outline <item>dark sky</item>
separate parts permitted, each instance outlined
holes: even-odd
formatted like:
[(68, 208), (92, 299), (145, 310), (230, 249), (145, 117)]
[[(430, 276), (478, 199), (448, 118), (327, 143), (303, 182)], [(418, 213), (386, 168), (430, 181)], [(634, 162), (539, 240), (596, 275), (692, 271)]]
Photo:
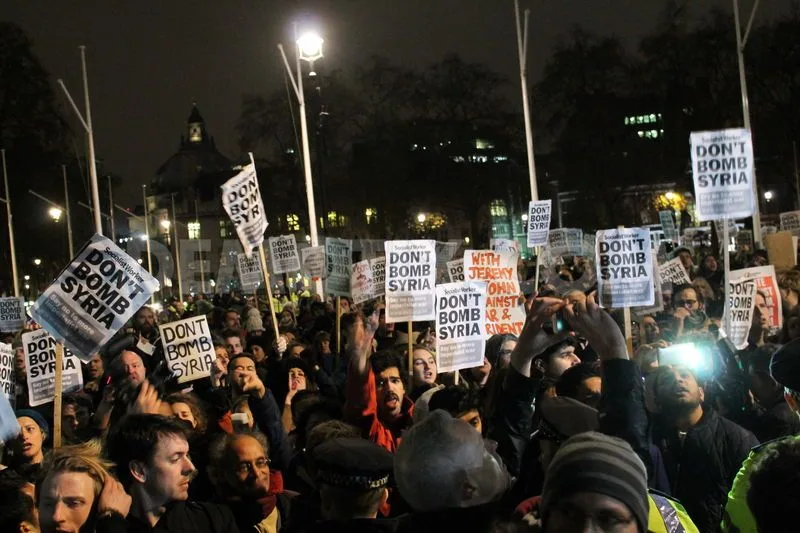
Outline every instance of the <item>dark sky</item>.
[[(158, 166), (176, 150), (193, 100), (197, 103), (221, 151), (230, 157), (238, 156), (235, 128), (243, 93), (269, 93), (283, 83), (282, 65), (275, 43), (292, 41), (292, 20), (304, 21), (297, 13), (314, 13), (309, 19), (325, 38), (326, 68), (347, 68), (377, 53), (411, 67), (423, 67), (442, 58), (448, 52), (458, 52), (465, 60), (484, 63), (518, 83), (513, 0), (320, 0), (312, 2), (232, 0), (171, 0), (167, 1), (99, 0), (3, 0), (0, 17), (20, 24), (34, 41), (34, 49), (54, 79), (62, 77), (75, 98), (82, 102), (79, 44), (86, 44), (97, 153), (111, 171), (124, 177), (123, 193), (130, 192), (132, 205), (142, 183), (151, 181)], [(530, 68), (533, 81), (539, 76), (556, 41), (576, 24), (593, 32), (618, 36), (632, 49), (638, 38), (655, 27), (666, 0), (522, 0), (522, 5), (531, 8)], [(757, 22), (787, 11), (792, 0), (771, 0), (760, 7)], [(694, 0), (705, 9), (717, 4), (732, 13), (728, 0)], [(745, 10), (752, 4), (747, 0), (741, 0)]]

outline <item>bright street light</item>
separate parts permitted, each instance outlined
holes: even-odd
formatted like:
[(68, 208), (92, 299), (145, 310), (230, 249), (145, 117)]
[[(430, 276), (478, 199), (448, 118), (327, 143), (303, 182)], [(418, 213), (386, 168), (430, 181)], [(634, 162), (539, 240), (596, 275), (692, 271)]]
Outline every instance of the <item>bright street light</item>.
[(305, 238), (306, 241), (309, 242), (311, 241), (311, 239), (310, 235), (306, 235)]
[(26, 290), (30, 289), (30, 285), (26, 283), (24, 286)]
[(317, 60), (322, 58), (323, 56), (322, 48), (324, 40), (320, 35), (312, 32), (306, 32), (297, 40), (297, 44), (301, 59), (312, 63)]
[(419, 213), (416, 218), (419, 223), (423, 223), (426, 221), (426, 217), (427, 218), (425, 213)]
[(675, 199), (676, 198), (676, 194), (674, 192), (670, 191), (664, 194), (667, 200), (671, 201)]
[(56, 222), (58, 222), (62, 216), (63, 212), (60, 208), (56, 207), (50, 207), (48, 211), (48, 215)]
[(769, 202), (770, 201), (772, 200), (774, 196), (772, 191), (765, 191), (763, 197), (764, 195), (764, 199)]
[(523, 222), (527, 222), (528, 220), (528, 214), (522, 214), (522, 216), (521, 217)]
[(25, 281), (29, 281), (30, 279), (30, 275), (24, 275), (24, 279)]
[(469, 244), (470, 242), (470, 237), (466, 236), (468, 237), (464, 237), (464, 242), (465, 244)]
[(42, 261), (40, 258), (35, 258), (33, 261), (34, 265), (37, 266), (41, 265)]

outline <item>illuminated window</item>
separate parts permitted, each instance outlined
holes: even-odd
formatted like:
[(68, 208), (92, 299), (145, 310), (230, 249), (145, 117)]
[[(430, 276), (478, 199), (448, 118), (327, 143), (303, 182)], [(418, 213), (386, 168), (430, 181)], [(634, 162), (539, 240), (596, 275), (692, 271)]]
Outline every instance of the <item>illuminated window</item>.
[(452, 161), (458, 163), (462, 163), (466, 160), (465, 159), (464, 157), (460, 155), (455, 155), (457, 156), (451, 156)]
[(637, 132), (638, 136), (641, 138), (645, 136), (645, 132), (640, 130), (640, 131)]
[(219, 222), (219, 228), (220, 236), (221, 238), (225, 238), (229, 237), (231, 233), (230, 230), (230, 226), (228, 222), (229, 221), (221, 220)]
[(651, 124), (652, 123), (656, 122), (656, 116), (655, 114), (650, 114), (649, 116)]
[(366, 208), (365, 213), (366, 222), (367, 224), (371, 224), (375, 222), (377, 218), (377, 210), (373, 208)]
[(327, 216), (328, 224), (332, 227), (336, 227), (337, 223), (338, 216), (336, 212), (332, 211), (327, 214)]
[(288, 231), (299, 231), (300, 229), (299, 219), (298, 215), (294, 214), (287, 214), (286, 217), (286, 223)]
[(494, 146), (492, 142), (484, 139), (475, 139), (475, 148), (478, 150), (489, 150), (494, 148)]
[[(347, 216), (338, 213), (333, 211), (327, 213), (327, 221), (329, 227), (344, 227), (348, 225), (349, 221)], [(377, 211), (376, 214), (377, 217)]]
[(504, 200), (493, 200), (490, 204), (490, 212), (491, 216), (496, 217), (503, 217), (507, 216), (507, 209)]
[(508, 159), (507, 156), (502, 155), (498, 155), (493, 157), (493, 162), (497, 163), (500, 162), (506, 161)]
[(200, 222), (189, 222), (187, 226), (188, 228), (188, 233), (189, 239), (200, 239)]

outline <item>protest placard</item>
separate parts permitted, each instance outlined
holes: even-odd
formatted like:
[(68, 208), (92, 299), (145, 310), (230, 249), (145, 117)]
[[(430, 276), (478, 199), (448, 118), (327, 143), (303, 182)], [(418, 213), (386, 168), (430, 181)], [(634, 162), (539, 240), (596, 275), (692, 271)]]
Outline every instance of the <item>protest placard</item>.
[(13, 407), (5, 395), (0, 394), (0, 441), (5, 442), (9, 442), (15, 438), (20, 432), (20, 428)]
[(794, 236), (800, 236), (800, 211), (792, 211), (790, 212), (785, 212), (780, 214), (780, 226), (782, 231), (788, 231)]
[(490, 249), (493, 251), (506, 251), (518, 253), (520, 252), (520, 247), (519, 243), (515, 240), (502, 238), (491, 238), (490, 241)]
[(774, 234), (763, 236), (764, 246), (766, 248), (770, 263), (777, 269), (786, 268), (790, 269), (797, 265), (796, 254), (796, 248), (794, 241), (795, 237), (788, 231), (781, 231)]
[(124, 252), (111, 240), (97, 233), (81, 248), (71, 262), (42, 294), (33, 306), (30, 313), (36, 322), (72, 350), (82, 359), (87, 360), (118, 331), (137, 310), (148, 301), (152, 293), (159, 289), (159, 283), (139, 263)]
[(0, 331), (5, 332), (16, 332), (22, 329), (25, 323), (25, 316), (24, 299), (20, 297), (2, 297), (0, 300)]
[(385, 256), (383, 256), (370, 259), (370, 265), (373, 281), (374, 297), (376, 298), (385, 295), (385, 280), (386, 260)]
[[(56, 348), (57, 341), (44, 328), (22, 334), (22, 343), (26, 359), (27, 381), (30, 407), (34, 407), (48, 403), (54, 400), (56, 368)], [(62, 361), (62, 394), (80, 390), (83, 384), (82, 371), (79, 359), (68, 348), (64, 346)]]
[(371, 259), (384, 256), (384, 240), (380, 239), (359, 239), (353, 243), (358, 245), (357, 249), (354, 248), (354, 252), (360, 251), (361, 255), (361, 259)]
[(679, 234), (675, 222), (673, 212), (668, 210), (659, 211), (659, 220), (663, 230), (665, 239), (677, 242)]
[(543, 246), (548, 243), (552, 206), (552, 200), (546, 200), (533, 201), (529, 202), (528, 219), (526, 224), (527, 230), (527, 245), (530, 249), (536, 246)]
[(598, 231), (596, 241), (596, 262), (598, 289), (601, 305), (615, 308), (654, 305), (652, 255), (648, 228), (624, 228)]
[(754, 207), (752, 183), (753, 177), (753, 151), (750, 131), (746, 129), (727, 129), (718, 131), (692, 132), (690, 137), (691, 147), (691, 156), (696, 200), (697, 220), (704, 221), (719, 219), (748, 217), (752, 215)]
[(487, 287), (486, 282), (469, 282), (449, 283), (436, 286), (436, 294), (437, 368), (440, 373), (475, 367), (483, 365), (486, 337), (486, 309)]
[(264, 279), (261, 269), (260, 261), (258, 256), (253, 254), (249, 257), (244, 252), (237, 254), (237, 263), (238, 267), (240, 284), (243, 292), (252, 293), (256, 292), (258, 287)]
[(660, 265), (659, 270), (660, 276), (662, 281), (671, 283), (675, 285), (682, 285), (691, 283), (690, 277), (681, 263), (680, 258), (676, 257)]
[(777, 283), (774, 265), (767, 266), (748, 268), (731, 272), (731, 279), (742, 280), (752, 280), (755, 282), (756, 294), (756, 307), (759, 303), (759, 299), (763, 298), (767, 307), (768, 321), (768, 326), (771, 333), (776, 333), (782, 326), (783, 321), (782, 304), (782, 298)]
[(10, 344), (0, 343), (0, 396), (5, 396), (12, 405), (15, 403), (16, 387), (16, 381), (14, 365), (14, 350)]
[(454, 282), (464, 281), (464, 262), (463, 258), (447, 262), (448, 274), (451, 283)]
[(488, 335), (503, 334), (509, 334), (520, 335), (525, 321), (525, 310), (520, 304), (520, 288), (517, 272), (518, 254), (511, 252), (499, 252), (484, 250), (466, 250), (464, 256), (464, 269), (465, 281), (487, 281), (487, 294), (486, 311), (487, 323), (486, 327)]
[(216, 357), (210, 330), (205, 315), (199, 316), (159, 325), (159, 329), (161, 340), (164, 350), (164, 357), (173, 376), (177, 377), (177, 382), (180, 384), (208, 377)]
[(264, 237), (268, 224), (259, 187), (255, 166), (250, 153), (251, 164), (244, 166), (241, 172), (222, 185), (222, 200), (223, 206), (234, 225), (245, 252), (248, 256), (263, 243)]
[(406, 241), (385, 241), (386, 263), (386, 322), (422, 321), (435, 319), (435, 293), (434, 289), (436, 272), (435, 240), (410, 240)]
[(442, 242), (436, 241), (436, 265), (437, 275), (436, 279), (437, 283), (443, 283), (448, 279), (447, 272), (447, 263), (454, 259), (459, 247), (462, 245), (457, 241)]
[(351, 272), (352, 268), (352, 240), (327, 237), (325, 241), (326, 274), (325, 279), (325, 288), (327, 293), (336, 296), (349, 296)]
[(761, 230), (762, 236), (764, 236), (773, 234), (777, 233), (778, 229), (776, 226), (772, 225), (764, 225), (766, 226), (761, 226)]
[(744, 349), (748, 344), (748, 338), (752, 322), (756, 299), (756, 288), (754, 280), (743, 277), (740, 271), (730, 271), (729, 294), (729, 301), (727, 309), (727, 324), (724, 325), (727, 336), (737, 349)]
[(300, 263), (295, 236), (292, 234), (275, 237), (269, 237), (270, 255), (274, 273), (279, 274), (291, 272), (295, 272), (300, 270)]
[(583, 255), (583, 231), (580, 229), (562, 228), (549, 231), (548, 246), (553, 257), (557, 257), (567, 255)]
[(313, 247), (308, 247), (301, 250), (302, 264), (301, 270), (303, 274), (311, 277), (316, 280), (319, 279), (324, 279), (326, 272), (326, 263), (325, 248), (322, 246), (317, 246)]
[(350, 294), (355, 304), (359, 304), (371, 299), (375, 298), (373, 276), (369, 260), (363, 260), (353, 264), (350, 285)]

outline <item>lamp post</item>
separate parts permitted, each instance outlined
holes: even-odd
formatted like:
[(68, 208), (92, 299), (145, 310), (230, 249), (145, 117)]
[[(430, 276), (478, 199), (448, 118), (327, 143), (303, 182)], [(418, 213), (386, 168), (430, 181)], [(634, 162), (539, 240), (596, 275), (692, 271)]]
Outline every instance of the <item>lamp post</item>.
[(6, 206), (7, 212), (7, 219), (9, 235), (9, 241), (11, 261), (12, 271), (12, 283), (15, 297), (19, 297), (19, 285), (15, 247), (10, 194), (8, 183), (7, 167), (6, 162), (5, 149), (0, 149), (0, 157), (2, 160), (5, 198), (0, 198)]
[[(146, 190), (146, 184), (142, 186), (143, 190), (143, 203), (144, 213), (145, 231), (146, 245), (147, 263), (148, 273), (152, 274), (152, 262), (150, 246), (149, 225), (149, 219), (147, 199)], [(155, 302), (154, 295), (151, 295), (150, 303), (152, 304)]]
[[(318, 35), (311, 33), (307, 33), (296, 40), (296, 77), (294, 74), (288, 60), (282, 44), (277, 45), (283, 60), (298, 101), (300, 118), (304, 173), (309, 217), (309, 227), (311, 239), (311, 246), (318, 246), (317, 219), (314, 197), (307, 122), (305, 104), (305, 99), (303, 91), (303, 80), (301, 64), (301, 59), (309, 62), (313, 73), (313, 62), (323, 57), (322, 49), (323, 39)], [(315, 289), (318, 294), (322, 294), (322, 282), (317, 280)]]
[(526, 136), (526, 144), (531, 197), (532, 200), (538, 200), (538, 190), (534, 156), (533, 140), (528, 89), (527, 74), (527, 50), (529, 21), (530, 9), (524, 10), (524, 22), (521, 24), (519, 6), (519, 0), (515, 0), (515, 14), (519, 65), (522, 96), (524, 121)]
[[(32, 190), (28, 190), (30, 194), (49, 204), (48, 214), (53, 221), (58, 222), (63, 214), (65, 215), (67, 223), (68, 251), (69, 255), (68, 260), (71, 260), (74, 255), (73, 241), (71, 221), (71, 214), (67, 203), (66, 207), (62, 206), (55, 202)], [(65, 194), (66, 192), (66, 180), (65, 182)]]

